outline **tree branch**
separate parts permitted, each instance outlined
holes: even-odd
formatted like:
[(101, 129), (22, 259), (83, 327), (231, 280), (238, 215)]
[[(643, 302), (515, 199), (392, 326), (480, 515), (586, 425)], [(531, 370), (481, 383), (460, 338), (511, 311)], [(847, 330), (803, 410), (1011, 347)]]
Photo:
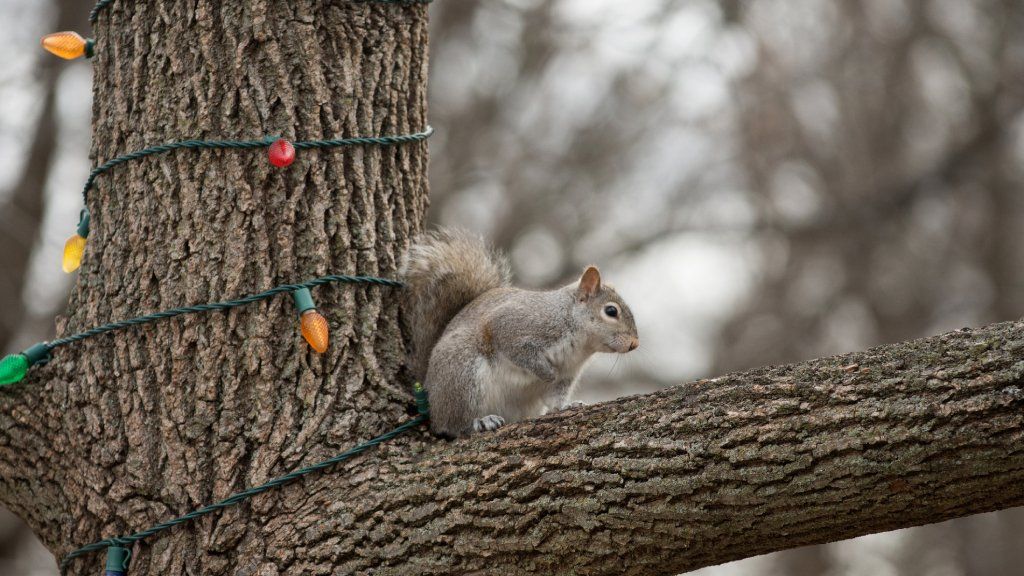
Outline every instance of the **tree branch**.
[(421, 456), (399, 461), (398, 449), (379, 454), (372, 476), (339, 489), (345, 500), (329, 503), (338, 510), (316, 533), (337, 535), (333, 565), (348, 574), (377, 567), (376, 574), (481, 573), (671, 574), (787, 548), (924, 524), (1024, 503), (1024, 322), (1012, 322), (788, 366), (762, 368), (546, 417), (468, 440), (434, 444)]

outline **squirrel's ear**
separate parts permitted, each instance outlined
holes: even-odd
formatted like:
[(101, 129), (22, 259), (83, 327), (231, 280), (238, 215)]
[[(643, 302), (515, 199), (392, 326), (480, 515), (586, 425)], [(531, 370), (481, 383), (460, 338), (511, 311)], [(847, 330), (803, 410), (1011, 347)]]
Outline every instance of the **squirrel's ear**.
[(601, 282), (599, 270), (593, 266), (589, 266), (584, 272), (581, 278), (578, 291), (582, 297), (592, 297), (601, 289)]

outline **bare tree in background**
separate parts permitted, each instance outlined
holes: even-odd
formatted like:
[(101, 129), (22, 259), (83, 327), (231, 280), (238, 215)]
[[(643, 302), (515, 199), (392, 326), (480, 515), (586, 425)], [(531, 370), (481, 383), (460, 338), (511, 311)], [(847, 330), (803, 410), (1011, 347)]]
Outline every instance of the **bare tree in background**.
[[(829, 4), (801, 27), (793, 16), (774, 12), (775, 6), (753, 3), (738, 11), (738, 23), (756, 36), (760, 66), (738, 86), (742, 163), (757, 216), (757, 233), (769, 263), (746, 307), (738, 310), (723, 330), (715, 372), (783, 362), (921, 336), (933, 331), (1024, 316), (1024, 246), (1021, 176), (1013, 151), (1013, 127), (1020, 124), (1024, 97), (1024, 40), (1018, 32), (1024, 24), (1019, 4), (1010, 0), (964, 3), (918, 2), (896, 3), (849, 2)], [(986, 545), (1015, 556), (995, 564), (984, 546), (967, 546), (975, 519), (962, 519), (947, 526), (922, 529), (908, 536), (907, 551), (896, 564), (903, 576), (931, 573), (914, 550), (943, 549), (946, 542), (961, 542), (961, 553), (944, 560), (958, 574), (1012, 575), (1024, 558), (1017, 531), (994, 531)], [(806, 576), (829, 573), (819, 550), (805, 549), (781, 554), (780, 563), (797, 567), (787, 573)], [(1000, 522), (1020, 523), (1024, 510), (1000, 512)], [(792, 38), (809, 39), (809, 50), (793, 53)]]
[[(5, 247), (0, 252), (0, 268), (5, 272), (0, 281), (0, 303), (16, 303), (20, 301), (28, 277), (32, 254), (40, 239), (46, 206), (45, 184), (50, 176), (57, 148), (57, 135), (56, 86), (65, 64), (57, 59), (41, 55), (35, 68), (38, 72), (37, 84), (40, 105), (35, 125), (27, 137), (28, 144), (21, 170), (21, 175), (0, 202), (0, 243)], [(87, 24), (88, 5), (68, 0), (56, 0), (51, 3), (54, 14), (54, 29), (84, 29)], [(7, 305), (0, 307), (0, 349), (7, 350), (21, 329), (25, 314), (24, 306)]]
[[(52, 173), (57, 147), (58, 128), (56, 94), (59, 77), (66, 65), (61, 61), (39, 54), (39, 61), (34, 69), (38, 74), (35, 84), (39, 94), (39, 109), (35, 124), (27, 136), (27, 145), (20, 175), (9, 190), (0, 195), (0, 267), (4, 274), (0, 277), (0, 353), (12, 350), (19, 335), (32, 320), (22, 304), (22, 295), (28, 280), (33, 254), (41, 240), (43, 219), (47, 209), (45, 185)], [(4, 509), (0, 509), (0, 572), (13, 569), (29, 551), (41, 549), (28, 527)], [(41, 4), (40, 9), (52, 10), (54, 30), (86, 29), (89, 7), (87, 3), (68, 0), (54, 0)], [(52, 332), (52, 318), (43, 318), (48, 327), (47, 332)]]

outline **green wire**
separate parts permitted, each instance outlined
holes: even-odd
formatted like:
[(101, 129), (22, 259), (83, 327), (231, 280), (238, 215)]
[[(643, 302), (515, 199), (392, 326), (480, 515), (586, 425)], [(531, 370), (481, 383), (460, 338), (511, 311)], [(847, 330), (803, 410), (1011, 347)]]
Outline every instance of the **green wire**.
[(163, 531), (243, 502), (255, 496), (290, 483), (311, 473), (331, 467), (349, 458), (396, 437), (409, 430), (415, 428), (429, 419), (429, 410), (426, 393), (421, 386), (417, 385), (414, 390), (418, 413), (416, 417), (389, 432), (351, 448), (329, 459), (271, 480), (261, 485), (236, 493), (225, 499), (127, 536), (109, 538), (86, 545), (66, 555), (61, 562), (60, 567), (62, 575), (71, 562), (80, 556), (112, 546), (130, 546)]
[(99, 0), (94, 6), (89, 15), (89, 22), (94, 25), (96, 21), (100, 12), (115, 0)]
[[(411, 5), (420, 4), (429, 4), (434, 0), (353, 0), (353, 3), (370, 3), (393, 4), (407, 4)], [(114, 2), (114, 0), (99, 0), (92, 9), (89, 15), (89, 23), (95, 24), (100, 12)]]
[[(160, 144), (113, 158), (96, 167), (91, 171), (83, 188), (83, 201), (87, 203), (89, 192), (98, 176), (121, 164), (148, 156), (180, 149), (246, 149), (265, 148), (275, 141), (277, 137), (268, 137), (258, 140), (190, 140)], [(352, 146), (373, 144), (387, 146), (422, 141), (430, 137), (435, 130), (428, 126), (423, 132), (410, 134), (373, 137), (359, 137), (336, 139), (300, 141), (292, 144), (297, 149), (307, 149)]]
[(175, 308), (103, 325), (50, 342), (44, 343), (47, 353), (57, 348), (103, 334), (176, 316), (209, 311), (221, 311), (239, 307), (252, 303), (268, 299), (283, 293), (289, 293), (304, 288), (310, 288), (332, 283), (364, 284), (400, 288), (404, 286), (402, 282), (388, 279), (368, 276), (328, 275), (302, 283), (281, 285), (265, 291), (233, 300)]
[(335, 275), (327, 275), (302, 283), (281, 285), (259, 293), (232, 300), (169, 309), (129, 319), (113, 322), (99, 326), (49, 342), (42, 342), (31, 347), (20, 354), (28, 359), (28, 368), (37, 365), (44, 365), (51, 361), (51, 352), (57, 348), (104, 334), (177, 316), (212, 311), (222, 311), (269, 299), (280, 294), (293, 292), (305, 288), (311, 288), (331, 283), (366, 284), (387, 287), (401, 288), (405, 285), (400, 281), (369, 276)]

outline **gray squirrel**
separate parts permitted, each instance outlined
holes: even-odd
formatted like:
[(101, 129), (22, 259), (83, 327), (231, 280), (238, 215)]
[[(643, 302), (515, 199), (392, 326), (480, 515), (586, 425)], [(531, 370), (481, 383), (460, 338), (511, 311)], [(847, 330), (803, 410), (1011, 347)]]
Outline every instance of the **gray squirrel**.
[(630, 309), (612, 287), (602, 283), (597, 267), (587, 267), (578, 282), (551, 291), (533, 291), (511, 287), (509, 262), (478, 238), (461, 231), (441, 230), (421, 236), (409, 249), (400, 268), (407, 290), (406, 310), (412, 333), (412, 370), (427, 390), (431, 413), (431, 429), (436, 434), (453, 437), (494, 430), (509, 422), (515, 422), (570, 407), (568, 400), (584, 363), (596, 352), (626, 353), (639, 347), (637, 329)]

